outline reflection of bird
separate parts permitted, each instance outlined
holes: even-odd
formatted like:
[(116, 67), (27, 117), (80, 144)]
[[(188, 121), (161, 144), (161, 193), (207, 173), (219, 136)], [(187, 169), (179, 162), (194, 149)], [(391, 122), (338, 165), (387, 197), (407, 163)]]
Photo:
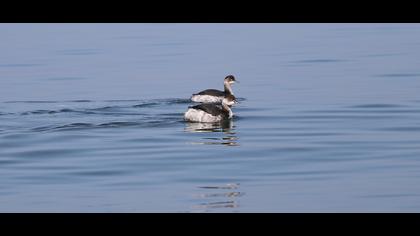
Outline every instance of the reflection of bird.
[(231, 86), (233, 83), (237, 82), (234, 76), (233, 75), (229, 75), (225, 77), (224, 82), (224, 91), (222, 91), (214, 89), (208, 89), (192, 95), (191, 99), (193, 102), (212, 103), (218, 103), (222, 102), (223, 98), (228, 95), (233, 95), (233, 92)]
[(227, 120), (223, 122), (211, 123), (191, 122), (186, 122), (186, 124), (185, 131), (194, 133), (205, 132), (231, 132), (229, 131), (233, 129), (233, 121), (231, 120)]
[(238, 102), (233, 95), (228, 95), (223, 98), (221, 105), (208, 103), (198, 105), (190, 107), (184, 115), (184, 120), (192, 122), (218, 122), (229, 119), (233, 118), (233, 113), (230, 107), (231, 106)]
[(213, 123), (206, 123), (190, 122), (186, 122), (185, 131), (193, 133), (207, 133), (211, 134), (218, 133), (224, 133), (223, 137), (214, 137), (213, 135), (208, 137), (201, 138), (207, 141), (191, 142), (191, 144), (198, 144), (215, 145), (238, 146), (238, 141), (237, 143), (238, 138), (234, 129), (233, 122), (232, 120), (227, 120), (223, 122)]
[(202, 193), (195, 195), (198, 198), (206, 201), (192, 206), (193, 209), (202, 209), (206, 211), (217, 208), (221, 209), (225, 208), (239, 208), (240, 205), (238, 204), (237, 199), (245, 194), (244, 192), (236, 191), (231, 190), (239, 188), (239, 183), (237, 184), (227, 184), (223, 186), (204, 186), (199, 188), (203, 189), (212, 190), (212, 193)]

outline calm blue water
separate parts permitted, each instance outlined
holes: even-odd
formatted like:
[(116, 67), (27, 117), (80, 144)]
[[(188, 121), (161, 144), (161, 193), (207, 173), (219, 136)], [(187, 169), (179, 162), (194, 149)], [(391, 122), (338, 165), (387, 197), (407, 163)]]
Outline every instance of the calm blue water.
[[(420, 212), (420, 24), (0, 24), (0, 212), (409, 212)], [(232, 122), (222, 125), (188, 124), (182, 119), (192, 93), (209, 88), (222, 88), (222, 79), (228, 74), (234, 74), (240, 82), (233, 89), (240, 102), (234, 109), (235, 116)]]

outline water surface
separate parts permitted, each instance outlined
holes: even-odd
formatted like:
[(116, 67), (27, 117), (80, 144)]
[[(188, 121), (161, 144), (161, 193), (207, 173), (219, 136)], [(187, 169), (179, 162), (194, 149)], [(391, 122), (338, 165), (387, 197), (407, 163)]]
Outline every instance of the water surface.
[[(0, 212), (362, 212), (420, 212), (420, 67), (420, 24), (0, 24)], [(234, 120), (216, 125), (183, 122), (183, 113), (192, 103), (188, 100), (191, 94), (207, 88), (222, 88), (222, 79), (228, 74), (234, 74), (240, 82), (233, 89), (240, 102), (234, 109)]]

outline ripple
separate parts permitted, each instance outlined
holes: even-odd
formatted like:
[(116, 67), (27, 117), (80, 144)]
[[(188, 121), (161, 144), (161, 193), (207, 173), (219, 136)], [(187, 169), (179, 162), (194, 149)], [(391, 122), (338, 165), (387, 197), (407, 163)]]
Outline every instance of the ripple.
[(215, 202), (203, 203), (196, 205), (195, 204), (192, 208), (198, 209), (201, 208), (207, 209), (208, 208), (237, 208), (238, 206), (235, 201), (222, 201), (220, 202)]
[(277, 134), (278, 136), (291, 137), (309, 137), (326, 136), (337, 136), (342, 135), (345, 133), (335, 132), (303, 132), (301, 133), (285, 133)]
[(410, 126), (407, 126), (403, 127), (398, 127), (382, 128), (377, 130), (386, 131), (390, 131), (407, 132), (419, 132), (420, 130), (420, 126), (416, 126), (408, 127)]
[(43, 126), (30, 129), (31, 131), (38, 132), (46, 131), (63, 130), (74, 130), (90, 128), (94, 127), (96, 125), (89, 123), (73, 123), (69, 124), (61, 125), (57, 126), (51, 125), (47, 126)]
[(113, 111), (118, 108), (121, 108), (118, 106), (103, 106), (105, 107), (101, 107), (95, 108), (87, 109), (84, 111)]
[(0, 166), (9, 165), (16, 164), (20, 162), (17, 160), (0, 160)]
[(382, 74), (376, 76), (378, 77), (393, 78), (413, 77), (420, 77), (420, 73), (390, 73), (386, 74)]
[(151, 104), (156, 105), (163, 105), (168, 104), (166, 105), (177, 104), (187, 104), (191, 103), (190, 99), (178, 98), (168, 98), (164, 99), (156, 99), (141, 101), (143, 100), (136, 99), (108, 100), (97, 100), (97, 101), (86, 99), (69, 100), (57, 101), (32, 100), (14, 101), (5, 101), (2, 103), (35, 103), (33, 104), (40, 103), (79, 103), (100, 102), (141, 102), (138, 106), (146, 105), (146, 106)]
[(160, 105), (160, 103), (156, 102), (147, 102), (149, 103), (145, 103), (134, 105), (131, 107), (139, 108), (146, 107), (150, 107)]
[(68, 113), (75, 113), (88, 115), (88, 114), (109, 115), (143, 115), (143, 114), (136, 112), (120, 112), (120, 109), (125, 107), (121, 106), (106, 106), (102, 107), (85, 109), (73, 109), (67, 108), (56, 110), (38, 110), (22, 112), (21, 111), (20, 115), (40, 115), (49, 114)]
[(177, 116), (175, 117), (183, 116), (184, 113), (180, 113), (179, 112), (175, 113), (161, 113), (160, 116), (173, 116), (171, 117)]
[(183, 104), (189, 104), (191, 103), (190, 99), (182, 99), (176, 98), (173, 98), (169, 99), (156, 99), (137, 104), (132, 106), (137, 108), (148, 107), (152, 107), (160, 105), (164, 105)]
[(308, 60), (304, 60), (292, 61), (295, 63), (301, 63), (305, 64), (310, 63), (325, 63), (342, 62), (346, 60), (334, 59), (306, 59)]
[(36, 150), (32, 150), (16, 152), (10, 155), (18, 157), (41, 158), (53, 158), (59, 156), (68, 155), (70, 156), (76, 153), (83, 151), (84, 150), (77, 149), (67, 148), (65, 149), (48, 149)]
[(81, 80), (85, 80), (88, 78), (82, 77), (52, 77), (50, 78), (46, 78), (46, 80), (57, 81), (66, 81)]
[(82, 100), (71, 100), (68, 102), (81, 103), (85, 103), (94, 102), (91, 100), (86, 100), (80, 99)]
[(395, 104), (360, 104), (362, 105), (358, 105), (350, 106), (350, 108), (395, 108), (404, 107), (406, 106)]
[(176, 98), (170, 98), (168, 99), (159, 99), (155, 100), (161, 103), (168, 104), (186, 104), (191, 103), (191, 100), (190, 99)]
[(165, 127), (174, 125), (178, 123), (182, 122), (182, 119), (175, 117), (171, 117), (163, 119), (158, 119), (153, 117), (151, 118), (144, 118), (140, 121), (115, 121), (96, 124), (92, 123), (79, 122), (61, 125), (51, 125), (38, 127), (30, 129), (30, 131), (38, 132), (49, 131), (66, 131), (86, 129), (114, 128), (137, 127), (147, 128), (156, 127)]
[(365, 195), (362, 197), (371, 198), (392, 198), (409, 197), (416, 197), (416, 198), (420, 197), (420, 194), (416, 194), (409, 193), (405, 194), (373, 194)]
[(227, 192), (225, 193), (210, 193), (195, 195), (198, 197), (205, 198), (222, 197), (230, 197), (228, 198), (237, 197), (241, 197), (245, 195), (245, 193), (243, 192)]
[(128, 102), (141, 101), (137, 99), (138, 100), (130, 99), (124, 99), (126, 100), (122, 99), (124, 100), (104, 100), (104, 102)]
[(392, 56), (405, 55), (405, 53), (382, 53), (378, 54), (371, 54), (363, 55), (360, 57), (388, 57)]
[(274, 177), (278, 177), (283, 180), (290, 181), (290, 180), (295, 181), (302, 181), (323, 180), (329, 180), (337, 178), (337, 176), (345, 174), (348, 174), (352, 171), (347, 171), (339, 170), (341, 171), (331, 170), (309, 170), (305, 171), (266, 171), (258, 175), (271, 178)]
[(274, 153), (292, 153), (299, 152), (297, 153), (304, 152), (313, 152), (322, 150), (322, 147), (313, 147), (303, 146), (301, 147), (283, 147), (271, 148), (270, 151)]
[(235, 109), (234, 107), (235, 111), (241, 111), (254, 112), (265, 111), (272, 110), (272, 108), (268, 108), (254, 107), (235, 107)]
[(362, 120), (373, 119), (386, 119), (395, 118), (395, 115), (367, 115), (369, 114), (363, 115), (345, 115), (327, 114), (324, 114), (320, 115), (294, 115), (272, 116), (255, 116), (237, 117), (240, 118), (236, 120), (252, 120), (270, 122), (275, 120), (282, 121), (287, 121), (291, 120), (296, 121), (320, 121), (341, 120), (358, 119)]
[(69, 49), (67, 50), (60, 50), (56, 51), (57, 54), (62, 55), (76, 55), (74, 56), (81, 55), (90, 55), (99, 54), (100, 52), (100, 50), (96, 49)]
[(73, 123), (69, 124), (53, 127), (50, 129), (55, 130), (67, 130), (82, 129), (94, 127), (94, 124), (88, 123)]
[(123, 175), (129, 173), (129, 171), (125, 170), (92, 170), (90, 171), (75, 171), (67, 173), (67, 174), (77, 176), (86, 176), (103, 177), (114, 176), (119, 175)]
[(407, 114), (414, 113), (420, 113), (420, 109), (391, 109), (393, 110), (386, 109), (388, 110), (380, 109), (370, 109), (372, 110), (364, 109), (355, 109), (349, 110), (338, 109), (334, 110), (320, 110), (306, 111), (302, 111), (302, 113), (409, 113)]
[(37, 110), (25, 112), (20, 113), (20, 115), (29, 115), (36, 114), (34, 115), (47, 114), (55, 114), (60, 113), (75, 112), (75, 110), (70, 109), (66, 108), (65, 109), (55, 110)]
[(232, 183), (228, 184), (219, 186), (200, 186), (197, 188), (208, 189), (236, 189), (240, 187), (240, 184), (238, 183)]
[(3, 103), (59, 103), (59, 101), (38, 101), (34, 100), (36, 101), (6, 101)]
[(33, 67), (42, 65), (44, 64), (32, 63), (16, 63), (12, 64), (0, 64), (0, 67), (7, 67), (5, 68), (10, 67)]
[(106, 128), (119, 127), (136, 126), (140, 125), (141, 124), (143, 123), (135, 122), (109, 122), (107, 123), (103, 123), (96, 126), (98, 127), (102, 127)]

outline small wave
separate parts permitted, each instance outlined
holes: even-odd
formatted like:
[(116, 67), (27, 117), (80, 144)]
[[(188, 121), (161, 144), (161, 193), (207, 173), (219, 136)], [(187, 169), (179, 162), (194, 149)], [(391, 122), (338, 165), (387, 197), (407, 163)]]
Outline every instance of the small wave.
[(135, 108), (149, 107), (159, 105), (159, 103), (155, 102), (147, 102), (149, 103), (144, 103), (131, 106)]
[(361, 105), (356, 105), (348, 107), (350, 108), (393, 108), (404, 107), (406, 106), (394, 104), (363, 104)]
[(138, 122), (109, 122), (107, 123), (103, 123), (96, 126), (99, 127), (122, 127), (131, 126), (135, 126), (141, 124)]
[(235, 111), (239, 111), (244, 112), (242, 111), (254, 112), (265, 111), (272, 110), (272, 108), (268, 108), (254, 107), (234, 107)]
[(47, 78), (44, 80), (55, 81), (66, 81), (81, 80), (85, 80), (88, 78), (82, 77), (49, 77), (51, 78)]
[(420, 131), (420, 127), (416, 126), (412, 126), (414, 127), (392, 127), (379, 129), (382, 131), (388, 131), (405, 132), (418, 132)]
[(72, 101), (67, 101), (70, 102), (79, 103), (83, 103), (94, 102), (91, 100), (70, 100)]
[(198, 205), (195, 205), (193, 208), (227, 208), (237, 208), (238, 206), (235, 201), (222, 201), (220, 202), (214, 202), (206, 203), (202, 203)]
[(118, 175), (123, 175), (129, 172), (130, 171), (124, 170), (92, 170), (88, 171), (76, 171), (68, 173), (69, 175), (80, 176), (98, 176), (96, 177), (102, 176), (104, 177)]
[(35, 132), (52, 131), (78, 130), (83, 129), (89, 129), (112, 128), (136, 127), (148, 128), (155, 127), (165, 127), (180, 123), (183, 119), (175, 118), (170, 118), (166, 119), (154, 120), (132, 121), (115, 121), (103, 123), (96, 124), (92, 123), (86, 123), (82, 122), (66, 124), (62, 125), (58, 125), (43, 126), (30, 129), (30, 130)]
[(306, 59), (308, 60), (304, 60), (292, 61), (295, 63), (324, 63), (342, 62), (345, 60), (335, 59)]
[(159, 114), (162, 116), (181, 116), (185, 113), (161, 113), (163, 114)]
[(36, 115), (41, 114), (53, 114), (60, 113), (71, 112), (75, 112), (74, 110), (65, 108), (66, 109), (54, 110), (39, 110), (24, 112), (20, 113), (20, 115), (25, 115), (38, 114)]
[(380, 114), (395, 113), (401, 113), (411, 114), (420, 113), (420, 109), (416, 110), (417, 109), (354, 109), (348, 110), (342, 109), (338, 109), (336, 110), (317, 110), (301, 111), (301, 113), (310, 113), (319, 114), (326, 113), (341, 114), (339, 113), (346, 114), (355, 114), (359, 113), (363, 114), (376, 113)]
[(6, 101), (3, 103), (60, 103), (57, 101)]
[(363, 55), (360, 57), (387, 57), (392, 56), (403, 55), (406, 53), (382, 53), (378, 54), (371, 54)]
[(190, 99), (174, 98), (170, 98), (168, 99), (156, 99), (156, 101), (162, 104), (186, 104), (191, 103), (191, 100)]
[(17, 63), (13, 64), (0, 64), (0, 67), (7, 67), (5, 68), (10, 67), (31, 67), (43, 65), (44, 64), (34, 63)]
[(191, 102), (191, 100), (189, 99), (177, 99), (173, 100), (169, 103), (172, 104), (186, 104)]
[(52, 126), (43, 126), (39, 127), (36, 127), (29, 130), (35, 132), (40, 132), (45, 131), (52, 130), (56, 127)]
[(116, 109), (117, 108), (121, 108), (118, 106), (103, 106), (105, 107), (101, 107), (95, 108), (85, 109), (85, 111), (112, 111)]
[(53, 129), (71, 129), (88, 128), (93, 127), (94, 125), (90, 123), (72, 123), (70, 124), (59, 126), (54, 127)]
[(233, 184), (228, 184), (221, 186), (200, 186), (197, 188), (208, 189), (238, 189), (240, 185), (239, 183), (231, 183)]
[(164, 105), (183, 104), (187, 104), (191, 103), (190, 99), (185, 99), (174, 98), (170, 99), (156, 99), (148, 101), (146, 101), (142, 103), (131, 106), (137, 108), (146, 107), (150, 107), (160, 105)]
[(389, 73), (387, 74), (383, 74), (377, 75), (377, 77), (392, 78), (409, 77), (420, 77), (420, 74), (418, 73)]
[[(190, 103), (189, 99), (182, 99), (176, 98), (174, 99), (160, 99), (148, 100), (138, 104), (134, 105), (125, 104), (119, 105), (110, 105), (93, 108), (79, 108), (75, 109), (67, 108), (57, 110), (47, 109), (40, 109), (31, 111), (27, 111), (19, 113), (21, 115), (40, 115), (47, 114), (70, 113), (88, 114), (109, 115), (114, 115), (118, 116), (125, 115), (147, 115), (133, 110), (130, 111), (126, 109), (133, 108), (142, 108), (155, 107), (163, 105), (181, 104)], [(62, 102), (56, 101), (9, 101), (6, 103), (60, 103)], [(91, 100), (72, 100), (70, 101), (66, 101), (64, 102), (85, 103), (95, 102)], [(166, 116), (171, 115), (181, 115), (177, 113), (175, 114), (162, 114)], [(126, 100), (111, 100), (117, 102), (128, 101)], [(5, 113), (0, 113), (0, 115), (7, 114)], [(138, 100), (129, 100), (132, 101), (140, 101)]]
[(125, 100), (104, 100), (104, 102), (132, 102), (139, 101), (141, 100), (127, 99)]
[(94, 126), (93, 124), (87, 123), (73, 123), (64, 125), (56, 126), (51, 125), (47, 126), (44, 126), (33, 128), (32, 127), (31, 131), (38, 132), (48, 131), (57, 130), (67, 130), (76, 129), (89, 128)]
[[(142, 115), (138, 113), (116, 112), (115, 112), (117, 109), (122, 107), (112, 106), (107, 106), (103, 107), (86, 109), (78, 109), (78, 110), (66, 108), (57, 110), (38, 110), (23, 112), (19, 114), (22, 115), (38, 115), (49, 114), (68, 113), (91, 114), (100, 114), (105, 115), (109, 114), (114, 115)], [(115, 111), (113, 113), (109, 113), (113, 111)]]
[(97, 49), (69, 49), (67, 50), (59, 50), (55, 52), (59, 55), (92, 55), (101, 53), (101, 51)]
[[(143, 102), (139, 104), (140, 106), (144, 104), (157, 104), (155, 105), (164, 104), (186, 104), (191, 102), (190, 99), (176, 98), (170, 98), (168, 99), (159, 99), (147, 100), (143, 101), (138, 99), (133, 99), (111, 100), (97, 100), (97, 101), (85, 99), (70, 100), (56, 101), (34, 100), (12, 101), (6, 101), (2, 103), (79, 103), (100, 102)], [(238, 98), (238, 100), (246, 100), (243, 98)]]

